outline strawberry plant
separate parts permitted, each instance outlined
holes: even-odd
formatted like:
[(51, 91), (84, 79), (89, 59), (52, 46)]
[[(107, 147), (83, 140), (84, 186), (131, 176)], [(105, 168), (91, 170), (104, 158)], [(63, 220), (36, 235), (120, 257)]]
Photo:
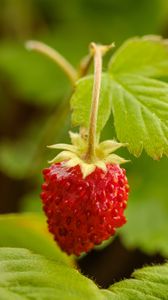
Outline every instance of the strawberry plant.
[[(127, 148), (131, 154), (130, 159), (134, 156), (138, 158), (144, 150), (153, 160), (160, 160), (163, 155), (168, 156), (168, 86), (167, 82), (168, 70), (168, 46), (167, 41), (157, 36), (146, 36), (141, 38), (133, 38), (126, 41), (112, 56), (105, 71), (102, 72), (102, 57), (115, 46), (105, 46), (91, 43), (89, 54), (82, 59), (77, 70), (59, 53), (42, 43), (31, 41), (27, 43), (27, 48), (47, 55), (61, 67), (70, 80), (73, 90), (70, 100), (72, 114), (71, 119), (73, 127), (78, 127), (79, 131), (70, 132), (71, 144), (55, 144), (48, 147), (52, 149), (61, 150), (50, 162), (50, 166), (43, 170), (44, 179), (41, 196), (45, 213), (47, 217), (48, 231), (44, 215), (26, 214), (4, 216), (0, 217), (1, 230), (0, 235), (0, 299), (35, 299), (77, 299), (117, 299), (168, 299), (168, 264), (145, 267), (134, 272), (131, 279), (123, 280), (110, 286), (107, 290), (97, 287), (94, 282), (81, 274), (75, 267), (75, 257), (87, 252), (115, 234), (116, 229), (123, 226), (122, 237), (127, 239), (125, 230), (123, 225), (126, 221), (124, 213), (128, 202), (129, 207), (129, 185), (125, 169), (119, 164), (132, 163), (114, 152), (117, 150), (122, 151), (122, 147)], [(107, 122), (111, 121), (115, 130), (106, 140), (101, 141), (101, 134)], [(89, 71), (92, 61), (94, 70), (93, 74)]]

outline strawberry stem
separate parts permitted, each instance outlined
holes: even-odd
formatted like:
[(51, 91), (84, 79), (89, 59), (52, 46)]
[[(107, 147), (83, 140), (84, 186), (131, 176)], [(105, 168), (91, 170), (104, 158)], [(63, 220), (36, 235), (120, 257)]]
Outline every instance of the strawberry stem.
[(96, 129), (97, 121), (98, 109), (100, 92), (101, 84), (102, 63), (102, 54), (100, 46), (96, 45), (95, 43), (91, 43), (91, 51), (93, 51), (94, 59), (94, 79), (92, 96), (91, 109), (89, 126), (88, 137), (88, 148), (86, 156), (86, 160), (89, 162), (93, 161), (95, 156), (95, 152), (96, 134)]
[(47, 56), (55, 62), (64, 72), (70, 80), (73, 85), (73, 87), (78, 77), (77, 72), (73, 66), (58, 52), (45, 44), (41, 42), (37, 41), (27, 41), (25, 47), (29, 50), (33, 50), (41, 53)]
[(91, 46), (91, 53), (94, 57), (94, 79), (92, 95), (91, 108), (88, 136), (88, 147), (85, 159), (86, 159), (87, 162), (93, 162), (95, 158), (95, 152), (96, 138), (97, 120), (98, 114), (99, 100), (101, 84), (102, 64), (102, 56), (109, 50), (114, 47), (114, 43), (113, 43), (109, 45), (96, 45), (95, 43), (91, 43), (90, 48)]

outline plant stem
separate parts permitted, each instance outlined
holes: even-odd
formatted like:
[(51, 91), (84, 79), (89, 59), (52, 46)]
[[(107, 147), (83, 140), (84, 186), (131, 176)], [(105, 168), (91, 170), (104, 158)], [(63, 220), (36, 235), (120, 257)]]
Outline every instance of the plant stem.
[(86, 160), (90, 163), (93, 159), (94, 161), (95, 153), (96, 133), (97, 121), (98, 110), (100, 91), (101, 83), (102, 63), (102, 52), (100, 46), (96, 45), (95, 43), (91, 43), (91, 50), (93, 51), (94, 57), (94, 79), (92, 96), (91, 109), (89, 126), (88, 137), (88, 148), (86, 156)]
[(84, 77), (87, 73), (92, 62), (93, 56), (93, 54), (89, 53), (91, 54), (89, 54), (82, 59), (79, 66), (79, 72), (78, 72), (79, 74), (79, 78)]
[(99, 101), (101, 84), (102, 64), (102, 56), (108, 51), (112, 48), (114, 47), (114, 43), (113, 43), (109, 45), (96, 45), (95, 43), (91, 43), (91, 52), (90, 57), (94, 56), (94, 78), (92, 95), (91, 108), (89, 125), (88, 138), (88, 147), (85, 159), (86, 159), (87, 162), (94, 162), (95, 158), (95, 151), (96, 139), (97, 121), (98, 113)]
[(77, 72), (73, 66), (58, 52), (45, 44), (41, 42), (37, 41), (29, 41), (27, 42), (26, 43), (26, 48), (29, 50), (33, 50), (41, 53), (44, 54), (54, 61), (65, 73), (68, 77), (73, 85), (74, 85), (78, 77)]

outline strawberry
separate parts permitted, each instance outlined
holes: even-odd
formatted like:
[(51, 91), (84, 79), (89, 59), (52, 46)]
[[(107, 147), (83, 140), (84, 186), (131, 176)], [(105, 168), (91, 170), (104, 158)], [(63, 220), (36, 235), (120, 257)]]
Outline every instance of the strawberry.
[(124, 170), (118, 165), (127, 161), (112, 152), (124, 145), (113, 140), (109, 140), (99, 143), (100, 129), (98, 130), (97, 125), (100, 91), (101, 87), (102, 57), (113, 45), (108, 46), (98, 45), (91, 43), (90, 48), (90, 58), (94, 56), (94, 78), (91, 105), (89, 124), (81, 118), (80, 126), (80, 133), (70, 133), (71, 145), (63, 144), (57, 144), (49, 147), (57, 149), (63, 149), (51, 162), (51, 166), (43, 171), (44, 177), (44, 182), (41, 195), (44, 210), (48, 219), (49, 231), (53, 234), (55, 239), (63, 250), (70, 254), (74, 254), (79, 255), (83, 252), (87, 252), (96, 245), (107, 239), (115, 233), (115, 229), (123, 225), (126, 221), (123, 214), (127, 203), (129, 187)]
[(63, 250), (69, 254), (79, 255), (83, 252), (87, 252), (96, 245), (107, 239), (114, 234), (117, 227), (121, 227), (126, 221), (123, 214), (127, 204), (129, 188), (127, 179), (125, 174), (125, 170), (118, 165), (125, 160), (114, 154), (109, 154), (123, 145), (113, 141), (105, 141), (96, 146), (97, 160), (93, 163), (87, 163), (81, 159), (82, 155), (85, 151), (86, 141), (78, 134), (70, 133), (73, 145), (58, 144), (50, 147), (55, 148), (63, 148), (67, 150), (58, 154), (56, 158), (52, 161), (52, 165), (48, 168), (43, 170), (44, 180), (41, 196), (43, 203), (43, 208), (48, 219), (49, 231), (53, 234), (55, 239)]

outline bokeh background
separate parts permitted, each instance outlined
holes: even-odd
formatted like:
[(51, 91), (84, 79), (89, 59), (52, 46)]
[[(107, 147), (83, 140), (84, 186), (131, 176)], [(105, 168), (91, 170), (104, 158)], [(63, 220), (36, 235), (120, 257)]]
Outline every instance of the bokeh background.
[[(68, 81), (60, 69), (49, 60), (35, 53), (29, 53), (24, 47), (25, 40), (36, 39), (43, 41), (60, 51), (73, 65), (77, 67), (81, 58), (88, 53), (88, 46), (91, 41), (108, 44), (114, 41), (118, 48), (125, 39), (134, 36), (157, 34), (168, 38), (168, 0), (79, 0), (63, 1), (53, 0), (0, 0), (0, 144), (0, 213), (23, 212), (34, 212), (41, 213), (41, 205), (39, 197), (40, 187), (42, 181), (41, 170), (54, 153), (46, 149), (46, 145), (55, 143), (68, 141), (68, 131), (70, 127), (70, 111), (67, 99), (71, 93), (71, 88)], [(96, 249), (79, 260), (79, 267), (83, 273), (95, 279), (100, 286), (106, 287), (114, 281), (129, 276), (133, 269), (148, 263), (163, 262), (168, 256), (168, 159), (163, 158), (158, 162), (154, 161), (144, 153), (139, 159), (132, 157), (126, 150), (123, 155), (131, 159), (131, 163), (126, 166), (131, 187), (131, 194), (127, 211), (128, 223), (111, 242)], [(116, 136), (110, 121), (104, 130), (102, 138)], [(107, 64), (105, 59), (104, 68)]]

